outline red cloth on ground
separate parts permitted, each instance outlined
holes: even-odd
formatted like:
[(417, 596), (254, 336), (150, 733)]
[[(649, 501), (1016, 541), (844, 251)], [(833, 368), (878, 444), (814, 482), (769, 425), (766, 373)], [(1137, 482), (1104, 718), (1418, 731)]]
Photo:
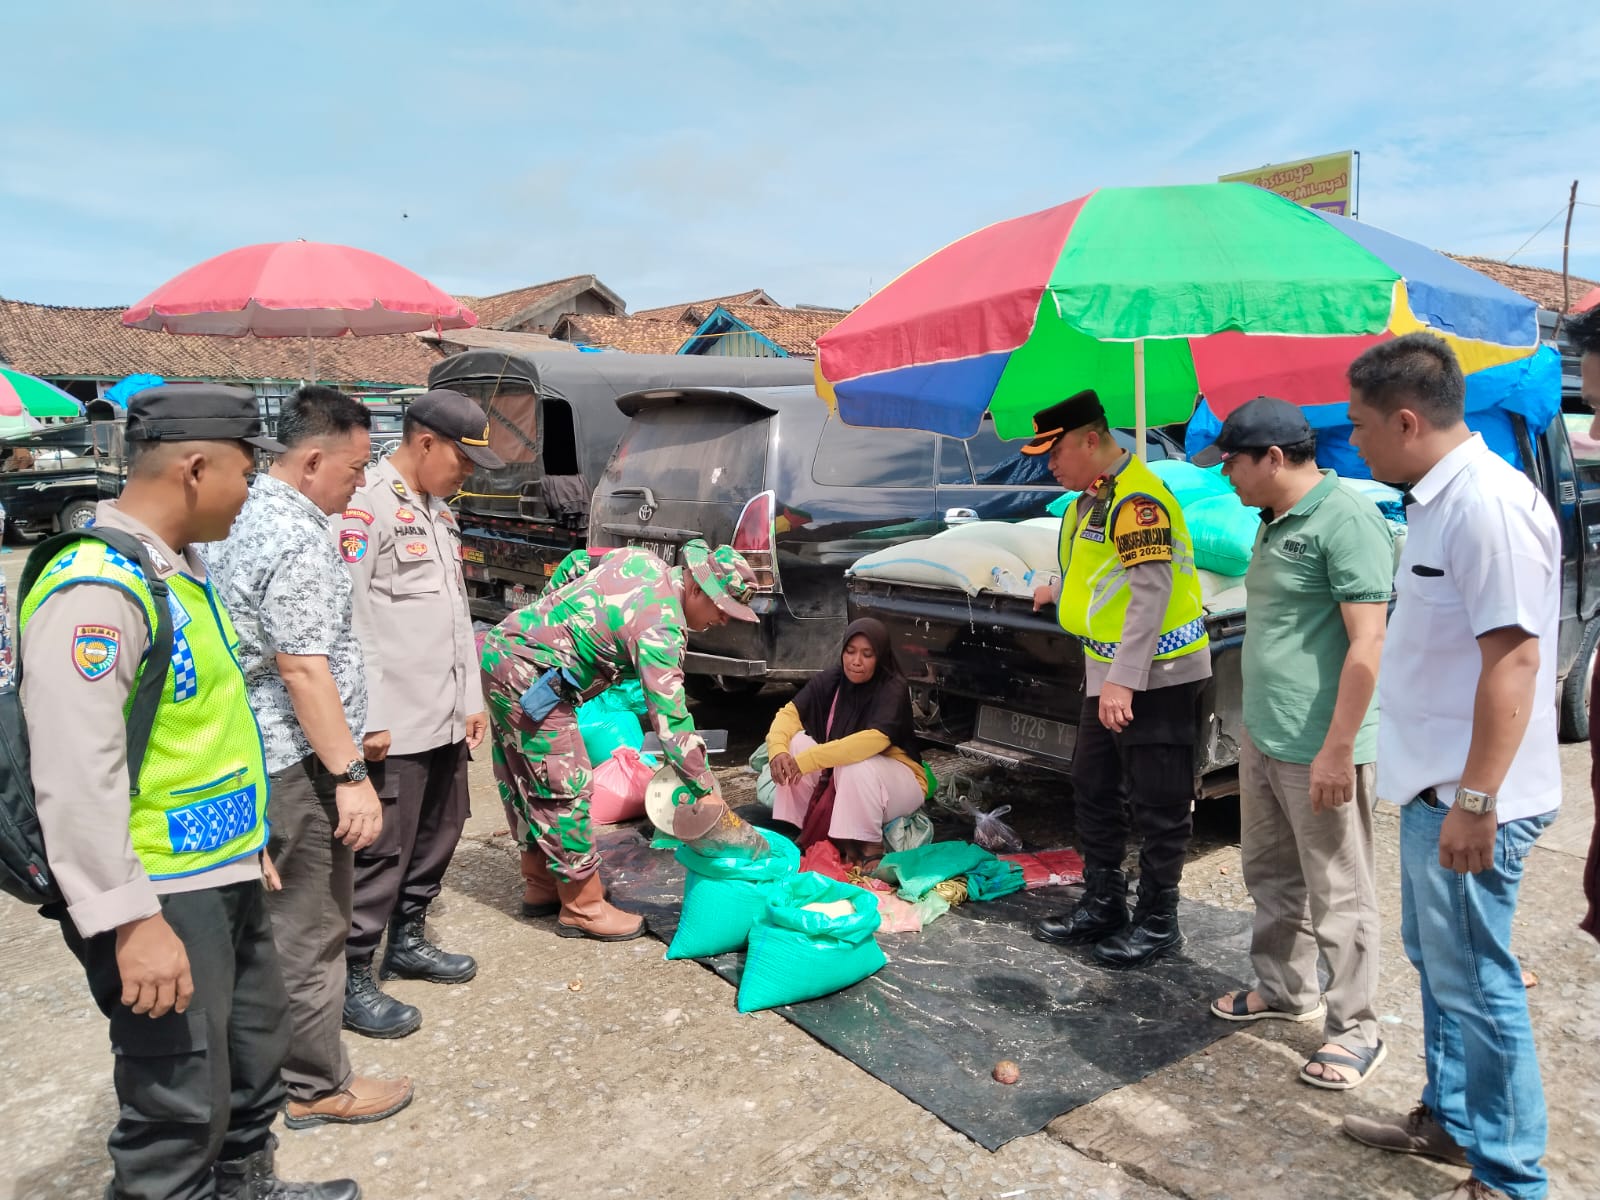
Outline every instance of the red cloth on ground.
[(830, 840), (825, 837), (806, 848), (802, 854), (800, 870), (814, 872), (841, 881), (848, 881), (849, 876), (837, 846)]
[(1005, 854), (997, 856), (1002, 860), (1018, 864), (1022, 868), (1025, 890), (1048, 886), (1076, 885), (1083, 881), (1084, 864), (1080, 855), (1071, 848), (1030, 853)]

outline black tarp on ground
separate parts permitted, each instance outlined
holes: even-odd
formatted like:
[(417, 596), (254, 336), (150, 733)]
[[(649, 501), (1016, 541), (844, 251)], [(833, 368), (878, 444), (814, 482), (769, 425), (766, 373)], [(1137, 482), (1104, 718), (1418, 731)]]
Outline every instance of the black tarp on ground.
[[(1051, 947), (1030, 937), (1032, 921), (1068, 906), (1076, 890), (1044, 889), (991, 902), (959, 906), (920, 933), (880, 935), (889, 964), (875, 976), (842, 993), (775, 1011), (988, 1150), (1040, 1129), (1055, 1117), (1206, 1047), (1235, 1028), (1207, 1014), (1209, 1001), (1248, 978), (1248, 914), (1185, 902), (1180, 913), (1187, 944), (1181, 952), (1140, 971), (1109, 972), (1093, 964), (1085, 949)], [(653, 850), (637, 831), (618, 828), (600, 839), (613, 900), (646, 916), (652, 933), (669, 943), (678, 922), (683, 871), (669, 851)], [(737, 986), (744, 956), (737, 952), (702, 961), (720, 976)], [(989, 1072), (1002, 1058), (1019, 1062), (1022, 1079), (1012, 1087), (995, 1083)]]

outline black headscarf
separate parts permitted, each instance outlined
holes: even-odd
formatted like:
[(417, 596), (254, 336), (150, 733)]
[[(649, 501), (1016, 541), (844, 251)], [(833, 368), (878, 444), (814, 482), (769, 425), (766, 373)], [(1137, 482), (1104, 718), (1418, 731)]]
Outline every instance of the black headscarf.
[[(915, 760), (921, 753), (915, 734), (909, 688), (896, 663), (886, 627), (877, 619), (863, 618), (848, 626), (833, 664), (808, 681), (797, 695), (794, 702), (806, 732), (818, 742), (835, 740), (869, 729), (882, 733)], [(857, 634), (866, 637), (876, 654), (875, 674), (865, 683), (854, 684), (845, 676), (842, 665), (843, 650)], [(829, 709), (833, 709), (833, 721), (829, 726)]]

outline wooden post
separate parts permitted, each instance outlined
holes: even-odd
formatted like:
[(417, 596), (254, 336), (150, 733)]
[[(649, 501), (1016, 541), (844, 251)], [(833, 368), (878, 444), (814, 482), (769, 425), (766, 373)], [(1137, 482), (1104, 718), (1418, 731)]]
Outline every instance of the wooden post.
[(1145, 343), (1142, 337), (1133, 342), (1135, 384), (1135, 418), (1136, 454), (1140, 461), (1148, 461), (1145, 365)]
[(1570, 233), (1574, 212), (1579, 180), (1574, 180), (1571, 189), (1563, 239), (1563, 263), (1562, 274), (1563, 298), (1561, 311), (1557, 315), (1553, 336), (1559, 337), (1560, 329), (1571, 304), (1569, 265), (1570, 241)]

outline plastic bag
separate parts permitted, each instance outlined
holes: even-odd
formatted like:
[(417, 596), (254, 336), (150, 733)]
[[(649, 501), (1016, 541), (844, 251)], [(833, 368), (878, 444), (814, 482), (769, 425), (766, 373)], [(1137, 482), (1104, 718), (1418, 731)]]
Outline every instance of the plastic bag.
[(758, 802), (770, 810), (774, 805), (777, 786), (771, 774), (768, 750), (764, 742), (752, 755), (749, 761), (749, 767), (758, 776), (755, 789)]
[(772, 852), (761, 860), (730, 856), (707, 856), (687, 845), (679, 845), (674, 856), (686, 868), (684, 897), (679, 924), (665, 957), (671, 959), (706, 957), (742, 948), (758, 916), (766, 909), (772, 883), (794, 875), (800, 865), (799, 847), (778, 833), (762, 830)]
[(656, 769), (655, 759), (627, 746), (619, 746), (612, 755), (593, 769), (590, 805), (590, 819), (603, 823), (613, 823), (638, 818), (645, 813), (645, 788)]
[(932, 842), (935, 834), (933, 822), (924, 808), (919, 808), (913, 812), (892, 820), (883, 827), (882, 840), (886, 851), (896, 852), (918, 848)]
[(591, 764), (601, 763), (610, 758), (616, 749), (624, 746), (638, 751), (644, 743), (644, 733), (638, 716), (628, 708), (625, 699), (613, 695), (616, 688), (612, 688), (577, 708), (575, 716)]
[(974, 842), (985, 849), (996, 852), (1016, 852), (1022, 849), (1021, 839), (1010, 826), (1000, 819), (1012, 809), (1009, 804), (1000, 806), (989, 812), (980, 811), (969, 803), (966, 808), (975, 821)]
[[(881, 921), (876, 897), (863, 889), (808, 873), (800, 873), (772, 884), (766, 909), (749, 931), (749, 947), (738, 991), (737, 1010), (746, 1013), (821, 997), (853, 985), (879, 970), (887, 961), (874, 936)], [(807, 907), (831, 904), (845, 900), (850, 912), (838, 917)]]

